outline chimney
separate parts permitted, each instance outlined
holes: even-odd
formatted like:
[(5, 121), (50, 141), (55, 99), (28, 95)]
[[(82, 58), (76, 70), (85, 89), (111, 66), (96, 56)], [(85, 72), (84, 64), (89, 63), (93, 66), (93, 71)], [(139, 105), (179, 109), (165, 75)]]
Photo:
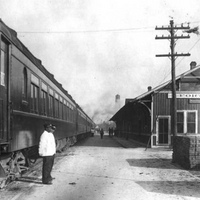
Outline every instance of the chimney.
[(152, 87), (150, 86), (148, 86), (148, 91), (151, 91), (152, 89)]
[(190, 69), (194, 69), (196, 67), (197, 63), (194, 61), (193, 60), (190, 64)]
[(120, 99), (120, 95), (118, 93), (115, 97), (115, 102), (118, 102)]

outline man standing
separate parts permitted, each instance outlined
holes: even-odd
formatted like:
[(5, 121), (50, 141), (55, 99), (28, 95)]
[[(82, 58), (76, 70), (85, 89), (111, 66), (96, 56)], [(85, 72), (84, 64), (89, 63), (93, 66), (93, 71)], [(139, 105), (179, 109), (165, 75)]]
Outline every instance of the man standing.
[(39, 147), (39, 155), (43, 157), (43, 161), (42, 176), (42, 183), (44, 184), (48, 184), (48, 185), (52, 184), (52, 180), (51, 173), (53, 167), (55, 154), (56, 152), (56, 145), (55, 138), (53, 134), (56, 128), (54, 125), (50, 124), (45, 124), (44, 126), (44, 130), (45, 129), (40, 138)]

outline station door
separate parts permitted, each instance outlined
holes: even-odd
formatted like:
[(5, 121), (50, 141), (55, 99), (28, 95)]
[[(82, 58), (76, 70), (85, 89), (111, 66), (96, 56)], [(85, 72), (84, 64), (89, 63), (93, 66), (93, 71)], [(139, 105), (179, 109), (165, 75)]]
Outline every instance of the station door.
[(163, 117), (159, 117), (158, 120), (158, 145), (169, 145), (170, 141), (170, 117), (168, 116), (161, 116)]

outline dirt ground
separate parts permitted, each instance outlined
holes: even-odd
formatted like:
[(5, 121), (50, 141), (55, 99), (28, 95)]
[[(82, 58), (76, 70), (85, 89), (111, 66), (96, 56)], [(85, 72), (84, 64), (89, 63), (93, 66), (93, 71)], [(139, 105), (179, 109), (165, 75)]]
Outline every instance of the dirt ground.
[(200, 171), (188, 171), (183, 169), (179, 166), (171, 162), (172, 152), (170, 149), (147, 149), (139, 144), (134, 142), (116, 138), (111, 138), (106, 134), (102, 140), (98, 134), (78, 143), (64, 152), (57, 154), (55, 164), (51, 175), (56, 178), (52, 185), (43, 185), (41, 182), (41, 164), (40, 160), (28, 173), (23, 175), (19, 180), (12, 183), (6, 188), (0, 191), (0, 200), (34, 200), (38, 199), (59, 200), (65, 199), (74, 200), (127, 200), (142, 199), (165, 200), (172, 199), (181, 200), (200, 199)]

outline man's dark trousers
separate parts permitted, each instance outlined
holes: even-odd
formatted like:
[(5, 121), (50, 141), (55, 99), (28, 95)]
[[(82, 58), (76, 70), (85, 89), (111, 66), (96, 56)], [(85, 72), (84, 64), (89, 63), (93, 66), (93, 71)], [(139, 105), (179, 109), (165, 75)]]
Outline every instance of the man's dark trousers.
[(54, 161), (54, 159), (55, 155), (51, 156), (44, 156), (43, 158), (43, 162), (42, 177), (42, 182), (45, 184), (51, 181), (52, 180), (51, 173), (53, 167)]

